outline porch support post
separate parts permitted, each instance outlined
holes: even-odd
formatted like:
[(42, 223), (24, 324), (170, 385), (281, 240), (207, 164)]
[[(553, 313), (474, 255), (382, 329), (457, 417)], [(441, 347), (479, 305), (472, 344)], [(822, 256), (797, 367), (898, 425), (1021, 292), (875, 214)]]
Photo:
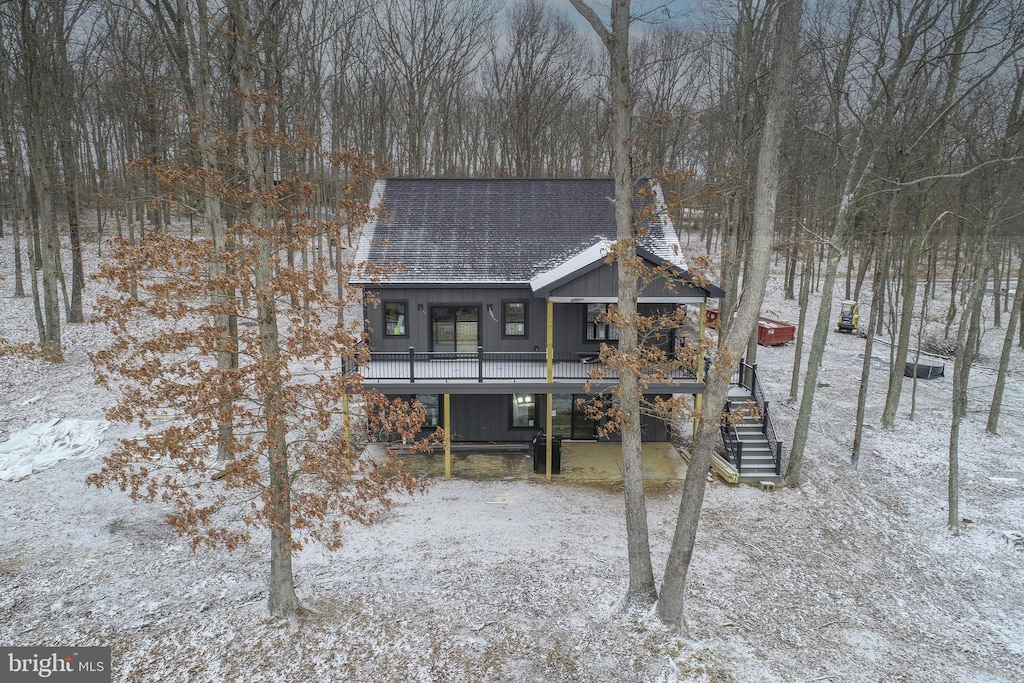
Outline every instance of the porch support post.
[[(706, 327), (707, 301), (706, 297), (701, 300), (697, 351), (698, 353), (696, 379), (696, 383), (704, 383), (705, 361), (703, 349), (701, 347), (701, 343), (704, 339)], [(693, 438), (696, 439), (700, 418), (700, 414), (703, 407), (703, 390), (695, 396), (695, 408), (693, 424)]]
[[(553, 302), (549, 296), (546, 300), (547, 315), (546, 340), (546, 383), (553, 384)], [(552, 476), (552, 427), (553, 395), (549, 392), (546, 396), (546, 423), (545, 427), (546, 441), (546, 479), (550, 480)]]
[(549, 384), (553, 382), (553, 302), (550, 297), (546, 299), (546, 319), (546, 380)]
[(550, 480), (552, 476), (552, 423), (553, 401), (553, 394), (546, 394), (546, 426), (545, 430), (546, 438), (546, 479)]
[(451, 409), (450, 394), (446, 393), (443, 396), (444, 450), (445, 448), (444, 456), (445, 480), (450, 480), (451, 476)]

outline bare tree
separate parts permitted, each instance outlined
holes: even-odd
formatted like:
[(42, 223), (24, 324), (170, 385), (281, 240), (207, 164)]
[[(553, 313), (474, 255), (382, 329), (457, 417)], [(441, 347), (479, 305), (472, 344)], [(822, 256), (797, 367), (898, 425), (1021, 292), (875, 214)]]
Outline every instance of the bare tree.
[(588, 47), (565, 16), (551, 9), (540, 0), (520, 0), (506, 10), (508, 35), (494, 38), (486, 69), (486, 82), (496, 100), (501, 114), (498, 123), (502, 130), (502, 145), (503, 169), (516, 176), (529, 177), (551, 173), (552, 169), (543, 167), (548, 155), (545, 149), (554, 142), (554, 125), (557, 119), (566, 115), (569, 103), (587, 77), (580, 63), (586, 59)]
[(454, 114), (449, 106), (455, 92), (466, 81), (481, 55), (495, 9), (490, 0), (387, 0), (378, 4), (380, 13), (375, 24), (380, 56), (397, 82), (399, 89), (400, 130), (404, 133), (403, 138), (407, 160), (406, 173), (419, 176), (429, 171), (439, 172), (436, 163), (441, 151), (438, 143), (445, 144), (447, 140), (430, 139), (431, 125), (436, 132), (445, 117)]
[(743, 347), (755, 328), (768, 279), (769, 264), (779, 182), (779, 168), (784, 127), (791, 100), (802, 12), (802, 0), (782, 0), (776, 24), (770, 91), (758, 157), (750, 258), (737, 312), (716, 353), (713, 372), (709, 373), (705, 389), (705, 405), (687, 474), (657, 610), (662, 622), (681, 629), (685, 621), (683, 612), (686, 581), (695, 543), (698, 522), (707, 482), (706, 477), (730, 380), (738, 359), (735, 350)]
[[(812, 339), (796, 425), (785, 476), (786, 483), (792, 486), (799, 484), (818, 375), (826, 338), (832, 326), (832, 305), (835, 277), (840, 259), (849, 246), (854, 230), (859, 204), (871, 181), (879, 155), (887, 145), (883, 133), (890, 131), (891, 123), (903, 105), (899, 98), (904, 89), (898, 86), (907, 79), (917, 54), (918, 44), (942, 14), (944, 8), (922, 3), (906, 8), (899, 3), (889, 2), (876, 10), (881, 12), (876, 23), (882, 32), (871, 41), (875, 53), (866, 55), (869, 71), (866, 92), (862, 92), (857, 100), (862, 104), (853, 114), (857, 128), (852, 150), (847, 157), (846, 169), (828, 240), (827, 259), (821, 291), (821, 301)], [(864, 21), (859, 15), (853, 14), (851, 23)], [(894, 55), (890, 53), (890, 40), (898, 47)], [(851, 97), (844, 100), (854, 106)], [(859, 87), (864, 87), (864, 82), (857, 81)], [(835, 145), (842, 144), (837, 136)], [(840, 85), (834, 81), (832, 87)]]
[[(580, 0), (571, 0), (574, 7), (590, 24), (608, 52), (610, 65), (609, 80), (613, 127), (611, 136), (612, 154), (612, 173), (615, 181), (616, 257), (619, 282), (617, 297), (617, 313), (627, 324), (620, 330), (619, 351), (625, 357), (637, 350), (637, 328), (631, 322), (636, 318), (638, 289), (636, 238), (634, 226), (634, 184), (631, 149), (633, 108), (634, 104), (630, 78), (629, 34), (632, 21), (629, 0), (614, 0), (611, 7), (610, 28), (602, 21), (593, 8)], [(650, 549), (646, 503), (644, 493), (637, 370), (626, 368), (620, 375), (619, 385), (626, 520), (630, 580), (626, 598), (627, 605), (650, 605), (657, 599)]]
[[(994, 56), (999, 63), (1015, 50), (1019, 38), (1011, 37), (1009, 53), (1001, 55), (976, 42), (998, 44), (1006, 39), (1002, 36), (991, 38), (982, 33), (987, 33), (989, 14), (999, 5), (991, 0), (973, 0), (956, 4), (947, 35), (940, 35), (940, 47), (935, 55), (920, 63), (916, 70), (915, 81), (944, 81), (942, 92), (920, 133), (901, 136), (914, 142), (900, 149), (900, 158), (912, 154), (914, 145), (919, 145), (923, 163), (911, 170), (918, 176), (936, 176), (946, 167), (944, 138), (953, 107), (964, 95), (961, 85), (965, 56), (971, 53), (986, 53), (990, 59)], [(921, 190), (924, 196), (918, 201), (919, 211), (913, 222), (913, 232), (903, 253), (902, 303), (892, 371), (889, 375), (889, 385), (881, 421), (882, 428), (892, 429), (900, 400), (904, 374), (902, 370), (907, 358), (916, 297), (919, 263), (925, 243), (937, 223), (934, 217), (945, 213), (927, 200), (937, 180), (926, 184)], [(979, 81), (995, 73), (990, 67), (972, 80), (971, 87), (977, 87)], [(897, 180), (904, 180), (905, 171), (897, 168)], [(941, 75), (929, 75), (932, 69), (939, 70)], [(929, 92), (924, 95), (930, 100), (935, 96)]]
[(26, 295), (24, 287), (22, 248), (22, 225), (27, 229), (30, 224), (29, 209), (29, 193), (21, 141), (16, 129), (14, 84), (15, 76), (13, 59), (8, 50), (6, 36), (0, 43), (0, 69), (3, 75), (0, 81), (0, 134), (6, 153), (6, 159), (11, 185), (17, 194), (16, 209), (12, 227), (14, 271), (14, 296), (21, 297)]
[(42, 324), (40, 342), (55, 358), (61, 354), (61, 326), (57, 286), (60, 276), (60, 242), (55, 213), (56, 174), (55, 135), (53, 115), (57, 109), (54, 99), (57, 91), (59, 70), (53, 48), (62, 39), (57, 36), (65, 31), (66, 7), (64, 0), (49, 0), (37, 3), (21, 0), (18, 5), (22, 62), (21, 72), (25, 97), (23, 114), (32, 184), (38, 206), (40, 248), (39, 252), (42, 274), (42, 300), (36, 299), (38, 308), (41, 304)]

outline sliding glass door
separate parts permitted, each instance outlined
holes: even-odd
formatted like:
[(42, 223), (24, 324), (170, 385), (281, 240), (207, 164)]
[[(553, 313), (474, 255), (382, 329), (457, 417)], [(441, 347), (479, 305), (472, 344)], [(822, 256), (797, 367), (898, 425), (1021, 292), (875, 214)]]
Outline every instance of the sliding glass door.
[(431, 349), (436, 352), (476, 352), (479, 342), (479, 306), (436, 306), (431, 308)]
[(559, 437), (582, 440), (596, 439), (596, 425), (594, 420), (586, 414), (585, 409), (576, 402), (587, 399), (586, 395), (552, 395), (552, 434)]

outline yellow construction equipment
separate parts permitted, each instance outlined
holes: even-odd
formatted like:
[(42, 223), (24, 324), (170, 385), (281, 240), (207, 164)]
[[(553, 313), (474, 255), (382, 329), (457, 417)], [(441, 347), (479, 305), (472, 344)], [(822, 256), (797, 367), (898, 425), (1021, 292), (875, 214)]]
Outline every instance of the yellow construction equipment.
[(856, 334), (859, 326), (859, 306), (856, 301), (848, 300), (841, 301), (841, 308), (837, 326), (837, 332)]

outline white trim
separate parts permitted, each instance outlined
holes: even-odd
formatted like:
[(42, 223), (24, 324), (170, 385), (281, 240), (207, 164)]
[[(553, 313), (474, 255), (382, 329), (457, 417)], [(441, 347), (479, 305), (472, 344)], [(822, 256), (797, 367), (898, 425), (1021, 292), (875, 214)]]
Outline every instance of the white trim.
[(615, 242), (611, 240), (603, 239), (564, 261), (558, 265), (537, 275), (529, 281), (530, 286), (534, 293), (545, 289), (562, 279), (576, 273), (583, 268), (606, 258)]
[(406, 288), (426, 287), (454, 289), (466, 286), (475, 286), (485, 288), (508, 288), (512, 289), (529, 287), (529, 281), (497, 280), (461, 280), (455, 279), (433, 280), (416, 279), (404, 280), (400, 278), (404, 275), (403, 271), (383, 276), (378, 280), (351, 279), (351, 282), (356, 283), (377, 286), (383, 285)]
[[(650, 297), (640, 296), (636, 302), (644, 304), (651, 303), (698, 304), (705, 300), (704, 297), (670, 297), (658, 296)], [(548, 298), (554, 303), (584, 304), (597, 303), (617, 303), (617, 297), (577, 297), (553, 296)]]
[(705, 297), (650, 297), (642, 296), (638, 298), (638, 303), (669, 303), (698, 304), (705, 300)]

